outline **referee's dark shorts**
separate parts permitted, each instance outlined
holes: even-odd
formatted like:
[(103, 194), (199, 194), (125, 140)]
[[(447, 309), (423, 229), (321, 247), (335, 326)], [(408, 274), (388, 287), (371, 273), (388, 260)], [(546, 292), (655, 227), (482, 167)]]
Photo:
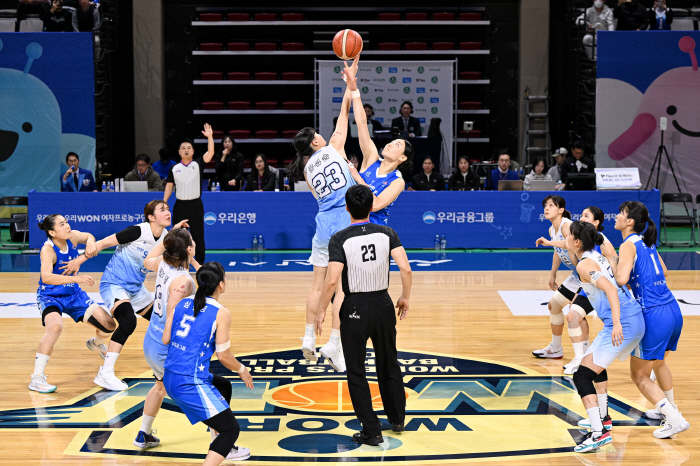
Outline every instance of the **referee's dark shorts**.
[(173, 214), (172, 225), (175, 225), (183, 220), (188, 220), (189, 231), (195, 243), (195, 259), (200, 265), (205, 263), (204, 219), (204, 211), (202, 199), (200, 198), (189, 200), (176, 200), (173, 210)]
[(365, 364), (367, 357), (367, 339), (371, 339), (374, 349), (378, 382), (385, 413), (392, 424), (403, 424), (405, 416), (405, 404), (406, 398), (401, 370), (397, 359), (396, 338), (396, 317), (393, 303), (387, 290), (358, 293), (346, 293), (340, 312), (341, 324), (340, 328), (342, 345), (345, 357), (349, 392), (356, 415), (361, 422), (365, 433), (371, 436), (381, 436), (381, 424), (373, 408), (372, 399), (366, 375)]

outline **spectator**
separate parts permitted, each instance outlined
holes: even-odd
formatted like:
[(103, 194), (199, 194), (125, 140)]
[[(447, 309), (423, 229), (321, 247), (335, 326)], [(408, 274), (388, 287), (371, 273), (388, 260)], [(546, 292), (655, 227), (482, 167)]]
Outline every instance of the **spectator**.
[(479, 189), (480, 185), (480, 178), (471, 170), (470, 161), (466, 156), (460, 156), (458, 162), (458, 167), (449, 179), (448, 182), (448, 186), (449, 190), (472, 190)]
[(393, 119), (391, 124), (392, 128), (398, 127), (400, 132), (407, 132), (409, 137), (422, 136), (422, 131), (420, 122), (417, 118), (410, 116), (413, 112), (413, 106), (411, 102), (407, 101), (402, 103), (400, 110), (401, 116)]
[(561, 177), (562, 183), (567, 184), (567, 175), (570, 173), (594, 173), (595, 167), (595, 162), (590, 158), (584, 155), (585, 149), (585, 144), (581, 141), (576, 141), (572, 146), (572, 156), (568, 157), (563, 163), (560, 169), (561, 171)]
[(124, 181), (146, 181), (148, 186), (148, 191), (163, 191), (164, 189), (161, 179), (158, 173), (153, 170), (149, 164), (150, 162), (150, 157), (146, 154), (138, 154), (135, 159), (135, 168), (124, 176)]
[(595, 37), (598, 30), (610, 31), (614, 31), (616, 26), (613, 16), (613, 10), (608, 7), (602, 0), (595, 0), (593, 6), (587, 9), (582, 15), (577, 18), (577, 23), (580, 27), (585, 25), (587, 34), (583, 38), (583, 42), (584, 48), (589, 59), (596, 60), (596, 54)]
[(359, 172), (361, 165), (359, 160), (356, 154), (351, 154), (348, 156), (348, 160), (352, 163), (355, 168)]
[(244, 155), (237, 151), (237, 147), (235, 141), (228, 135), (224, 135), (221, 142), (222, 146), (221, 152), (215, 153), (216, 173), (216, 177), (222, 191), (239, 191), (242, 185), (244, 165)]
[[(384, 128), (380, 122), (373, 118), (374, 116), (374, 112), (373, 107), (368, 103), (364, 103), (363, 107), (365, 111), (367, 119), (367, 123), (372, 125), (373, 132), (384, 130)], [(354, 120), (351, 124), (357, 124)]]
[(536, 157), (533, 163), (533, 168), (531, 172), (525, 177), (523, 185), (524, 190), (531, 190), (531, 182), (535, 180), (542, 181), (551, 181), (552, 179), (550, 175), (546, 172), (547, 170), (546, 163), (544, 157)]
[(152, 169), (158, 173), (163, 184), (166, 181), (171, 168), (176, 164), (174, 161), (169, 158), (168, 152), (166, 148), (161, 148), (159, 152), (160, 160), (152, 164)]
[(617, 30), (620, 31), (646, 30), (649, 25), (649, 20), (646, 8), (637, 0), (619, 0), (618, 4), (613, 10), (613, 15), (617, 22)]
[(275, 191), (276, 179), (275, 174), (271, 171), (266, 158), (265, 154), (257, 154), (254, 160), (254, 167), (247, 179), (245, 191), (255, 191), (259, 192), (266, 191)]
[(26, 19), (28, 14), (34, 14), (42, 16), (49, 7), (49, 0), (19, 0), (16, 13), (17, 17), (17, 23)]
[(505, 153), (499, 155), (498, 163), (498, 167), (490, 172), (490, 176), (487, 180), (489, 190), (498, 190), (498, 185), (499, 181), (515, 181), (519, 180), (518, 173), (509, 169), (511, 163), (509, 154)]
[(551, 177), (551, 179), (557, 183), (555, 189), (559, 190), (563, 189), (564, 185), (561, 180), (561, 166), (565, 160), (568, 152), (565, 148), (560, 148), (555, 151), (553, 157), (556, 162), (554, 166), (549, 169), (547, 174)]
[(96, 192), (97, 190), (95, 182), (92, 174), (88, 169), (79, 169), (79, 155), (73, 152), (69, 152), (66, 157), (66, 165), (68, 166), (68, 170), (61, 176), (61, 192)]
[(667, 8), (665, 1), (655, 1), (653, 8), (648, 11), (649, 23), (649, 30), (670, 30), (673, 19), (673, 11)]
[(91, 4), (90, 0), (79, 0), (79, 4), (73, 15), (72, 21), (73, 31), (76, 32), (91, 32), (95, 29), (100, 29), (100, 14), (93, 4)]
[(434, 162), (430, 156), (427, 156), (424, 160), (422, 165), (424, 172), (416, 175), (412, 178), (412, 187), (408, 190), (421, 191), (441, 191), (445, 190), (445, 180), (441, 173), (432, 173), (435, 166)]
[(63, 8), (63, 0), (53, 0), (50, 9), (45, 9), (42, 13), (41, 18), (44, 24), (44, 30), (48, 32), (68, 32), (72, 31), (72, 17), (71, 12)]

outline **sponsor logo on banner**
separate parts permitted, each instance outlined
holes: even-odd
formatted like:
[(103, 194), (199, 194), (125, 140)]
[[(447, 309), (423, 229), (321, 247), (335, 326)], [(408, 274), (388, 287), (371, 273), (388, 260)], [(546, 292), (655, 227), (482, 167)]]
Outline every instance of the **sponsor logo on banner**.
[(395, 67), (390, 67), (389, 69), (389, 73), (397, 73), (397, 68)]
[(425, 67), (421, 66), (417, 68), (417, 72), (420, 74), (424, 73), (424, 68)]
[(437, 107), (433, 106), (435, 107), (431, 107), (431, 113), (433, 114), (437, 114), (438, 112), (438, 107)]
[(389, 92), (397, 92), (401, 91), (397, 88), (390, 88), (386, 90)]
[(397, 80), (396, 77), (392, 76), (391, 78), (390, 76), (389, 82), (393, 84), (396, 83)]
[(332, 102), (335, 103), (342, 103), (342, 98), (338, 97), (333, 97)]
[(411, 89), (409, 89), (411, 88), (407, 86), (403, 88), (403, 91), (405, 94), (409, 94)]
[(421, 117), (420, 119), (419, 117), (419, 121), (420, 123), (424, 123), (426, 122), (426, 118)]
[(366, 86), (362, 88), (362, 92), (363, 94), (367, 94), (369, 92), (369, 88)]
[(375, 68), (375, 70), (377, 74), (381, 74), (383, 72), (383, 68), (380, 66), (379, 66)]
[(436, 215), (432, 211), (428, 211), (423, 214), (423, 220), (426, 224), (430, 224), (434, 223), (436, 219)]
[(440, 91), (439, 89), (431, 88), (430, 87), (430, 92), (433, 93), (439, 93)]
[(411, 83), (411, 78), (409, 77), (404, 77), (402, 80), (403, 83)]
[(431, 83), (435, 84), (436, 83), (438, 82), (438, 78), (437, 76), (433, 76), (431, 79)]
[(405, 72), (409, 72), (410, 73), (414, 71), (412, 69), (404, 68), (403, 67), (402, 72), (407, 73)]
[(416, 87), (416, 92), (419, 93), (425, 93), (425, 88), (423, 87), (418, 87), (417, 89)]
[(374, 91), (375, 93), (379, 93), (384, 92), (384, 89), (379, 88), (375, 88)]
[(341, 69), (341, 67), (339, 66), (335, 66), (334, 69), (335, 74), (340, 73)]
[(387, 80), (384, 78), (375, 78), (371, 81), (376, 82), (384, 82)]
[(439, 103), (439, 98), (435, 97), (431, 97), (433, 98), (430, 98), (430, 103)]
[(417, 102), (420, 104), (423, 104), (424, 102), (424, 97), (421, 96), (417, 98)]
[(381, 104), (383, 101), (382, 97), (376, 97), (375, 101), (377, 104)]
[(427, 109), (423, 108), (418, 108), (414, 111), (421, 113), (422, 111), (422, 113), (426, 113), (427, 111)]
[(429, 68), (429, 71), (434, 72), (440, 72), (441, 70), (441, 68)]
[(397, 112), (397, 108), (394, 106), (393, 106), (389, 108), (389, 112), (392, 114), (395, 114)]
[(416, 83), (424, 83), (427, 81), (424, 79), (420, 78), (416, 78)]
[(343, 91), (341, 87), (333, 87), (333, 93), (342, 93)]
[(371, 80), (367, 78), (360, 78), (360, 82), (371, 82)]
[[(382, 117), (377, 117), (375, 118), (378, 122), (382, 123), (384, 122), (384, 118)], [(382, 109), (381, 111), (383, 112), (384, 110)]]
[(208, 225), (212, 225), (216, 223), (217, 218), (215, 213), (209, 212), (204, 215), (204, 222)]

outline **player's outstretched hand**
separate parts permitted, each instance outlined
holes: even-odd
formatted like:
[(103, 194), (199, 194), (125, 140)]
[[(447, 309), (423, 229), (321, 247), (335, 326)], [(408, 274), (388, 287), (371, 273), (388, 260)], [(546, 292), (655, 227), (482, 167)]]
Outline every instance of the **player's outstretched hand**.
[(539, 246), (550, 246), (551, 244), (550, 240), (549, 240), (544, 237), (540, 237), (540, 238), (536, 240), (536, 247)]
[(63, 270), (62, 276), (63, 275), (76, 275), (80, 269), (81, 263), (77, 261), (77, 258), (68, 262), (64, 262), (62, 263), (66, 264), (58, 269)]
[(75, 277), (74, 282), (80, 285), (94, 286), (94, 279), (89, 275), (81, 275)]
[(395, 307), (398, 309), (397, 316), (398, 317), (402, 320), (406, 318), (409, 310), (409, 302), (406, 298), (400, 297), (397, 302), (397, 303)]
[(181, 228), (189, 228), (188, 221), (189, 220), (185, 219), (180, 222), (173, 227), (173, 230)]
[(341, 74), (343, 78), (347, 83), (348, 87), (351, 91), (357, 90), (356, 76), (358, 67), (359, 53), (353, 61), (353, 63), (349, 68), (346, 61), (344, 63), (345, 67)]
[(315, 329), (316, 335), (321, 335), (322, 333), (322, 326), (325, 319), (326, 314), (326, 310), (320, 310), (318, 314), (317, 315), (315, 323)]
[(202, 133), (206, 138), (210, 138), (213, 137), (213, 131), (211, 125), (207, 123), (204, 124), (204, 129), (202, 132)]

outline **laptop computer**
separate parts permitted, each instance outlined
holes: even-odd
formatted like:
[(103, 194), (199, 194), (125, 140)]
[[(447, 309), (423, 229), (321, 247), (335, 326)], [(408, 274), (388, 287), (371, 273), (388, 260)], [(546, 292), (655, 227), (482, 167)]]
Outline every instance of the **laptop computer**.
[(566, 190), (575, 191), (592, 191), (596, 189), (596, 182), (595, 173), (569, 173), (567, 176)]
[(124, 181), (123, 183), (125, 192), (148, 192), (148, 181)]
[(530, 191), (555, 191), (556, 182), (552, 180), (534, 180), (530, 182)]
[(523, 181), (519, 180), (516, 181), (512, 180), (504, 180), (498, 182), (498, 191), (523, 191)]

